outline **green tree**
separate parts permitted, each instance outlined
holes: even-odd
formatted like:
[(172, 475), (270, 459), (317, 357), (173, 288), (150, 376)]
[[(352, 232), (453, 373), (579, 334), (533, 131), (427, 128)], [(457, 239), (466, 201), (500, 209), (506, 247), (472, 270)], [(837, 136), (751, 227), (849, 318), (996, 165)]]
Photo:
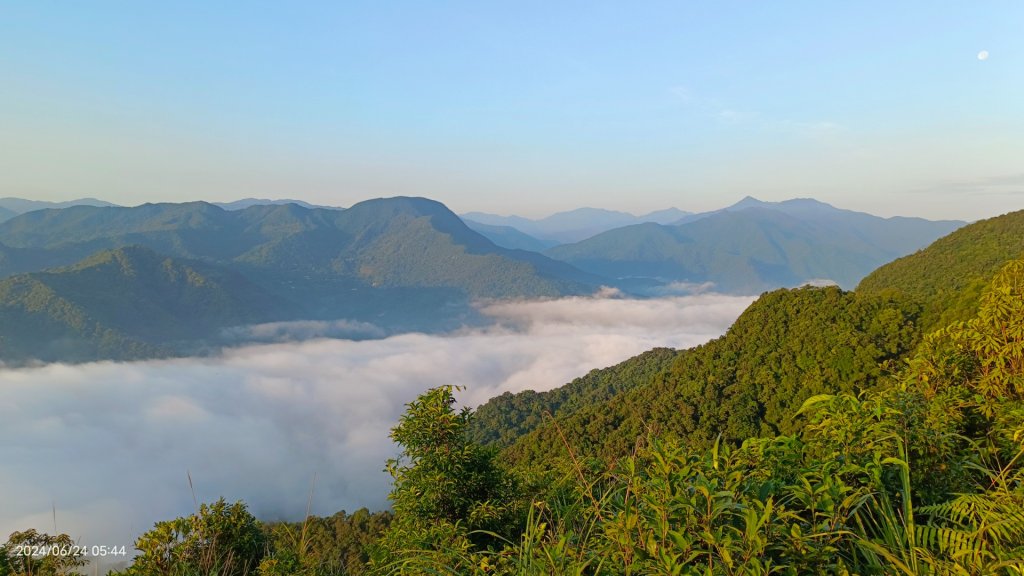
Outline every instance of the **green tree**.
[(350, 515), (343, 510), (328, 518), (309, 516), (302, 522), (265, 524), (264, 529), (268, 536), (270, 551), (261, 563), (259, 575), (264, 576), (354, 576), (366, 573), (369, 547), (383, 535), (392, 520), (391, 512), (369, 512), (365, 507)]
[(202, 504), (197, 514), (168, 521), (158, 522), (155, 527), (138, 538), (136, 546), (140, 553), (126, 572), (126, 576), (243, 576), (255, 573), (266, 548), (265, 536), (258, 521), (249, 513), (245, 504), (240, 501), (230, 505), (222, 498), (212, 504)]
[(471, 412), (467, 409), (456, 411), (452, 385), (428, 390), (411, 404), (390, 436), (402, 449), (401, 457), (388, 461), (386, 469), (394, 479), (394, 487), (389, 497), (395, 513), (395, 520), (373, 555), (374, 566), (381, 573), (414, 573), (418, 570), (409, 563), (410, 559), (425, 558), (433, 552), (445, 553), (484, 548), (516, 532), (516, 482), (495, 462), (495, 451), (472, 442), (467, 438)]
[[(0, 576), (61, 576), (71, 574), (78, 574), (78, 569), (86, 564), (83, 551), (66, 533), (54, 536), (31, 529), (12, 533), (6, 543), (0, 546)], [(45, 551), (34, 555), (33, 551)]]

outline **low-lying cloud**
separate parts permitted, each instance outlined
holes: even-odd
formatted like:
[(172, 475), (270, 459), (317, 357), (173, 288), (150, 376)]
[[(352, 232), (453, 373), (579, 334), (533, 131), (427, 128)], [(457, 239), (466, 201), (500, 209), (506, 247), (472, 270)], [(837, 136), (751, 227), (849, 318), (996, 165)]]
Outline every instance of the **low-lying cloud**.
[(355, 339), (382, 338), (386, 332), (376, 325), (365, 322), (345, 320), (323, 321), (284, 321), (232, 327), (221, 331), (220, 338), (228, 342), (239, 343), (275, 343), (300, 341), (318, 338)]
[[(299, 519), (304, 512), (311, 482), (315, 474), (314, 514), (328, 515), (342, 509), (385, 508), (389, 482), (382, 466), (396, 452), (387, 435), (407, 404), (426, 389), (448, 383), (466, 387), (459, 400), (473, 407), (502, 392), (552, 389), (596, 367), (608, 366), (655, 346), (690, 347), (722, 334), (753, 298), (705, 294), (665, 299), (574, 298), (546, 301), (490, 304), (481, 311), (496, 320), (495, 326), (445, 335), (408, 334), (363, 341), (323, 339), (247, 346), (228, 350), (218, 357), (68, 366), (58, 364), (0, 371), (0, 542), (11, 532), (32, 527), (52, 533), (55, 527), (88, 544), (131, 545), (135, 537), (158, 521), (191, 513), (195, 509), (187, 477), (190, 473), (199, 501), (244, 499), (256, 515), (265, 519)], [(252, 330), (272, 340), (292, 337), (299, 326), (262, 326)], [(368, 327), (342, 324), (301, 326), (300, 335)]]

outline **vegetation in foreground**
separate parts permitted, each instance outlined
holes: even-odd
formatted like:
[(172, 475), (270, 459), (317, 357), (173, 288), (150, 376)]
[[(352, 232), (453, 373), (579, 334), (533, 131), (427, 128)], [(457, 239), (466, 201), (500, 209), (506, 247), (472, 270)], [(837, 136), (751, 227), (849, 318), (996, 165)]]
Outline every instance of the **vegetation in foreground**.
[[(452, 388), (432, 389), (411, 405), (391, 435), (404, 449), (403, 458), (387, 463), (395, 482), (391, 497), (395, 516), (361, 513), (335, 521), (311, 518), (299, 524), (260, 525), (241, 503), (204, 505), (194, 516), (160, 523), (136, 542), (140, 554), (124, 574), (170, 575), (345, 574), (569, 574), (586, 575), (695, 574), (1024, 574), (1024, 259), (1007, 263), (984, 289), (973, 317), (950, 324), (919, 339), (914, 351), (868, 386), (812, 396), (791, 412), (794, 430), (733, 441), (724, 429), (709, 447), (687, 444), (684, 437), (640, 434), (627, 456), (613, 459), (567, 451), (567, 457), (548, 467), (511, 466), (497, 449), (470, 440), (471, 413), (455, 410)], [(75, 560), (31, 559), (12, 554), (21, 532), (0, 549), (0, 575), (63, 574), (76, 570)]]
[[(977, 317), (928, 334), (912, 356), (879, 387), (860, 393), (823, 394), (808, 399), (798, 411), (807, 421), (795, 434), (748, 439), (740, 444), (717, 442), (708, 451), (648, 437), (638, 442), (632, 454), (605, 471), (595, 470), (602, 462), (572, 460), (565, 476), (549, 476), (550, 484), (520, 479), (518, 501), (478, 496), (456, 519), (431, 509), (401, 511), (402, 535), (396, 542), (394, 527), (378, 545), (370, 567), (379, 574), (1024, 574), (1024, 260), (1006, 264), (982, 296)], [(407, 415), (394, 434), (398, 441), (416, 429), (418, 439), (435, 434), (429, 459), (404, 443), (412, 468), (428, 470), (426, 478), (395, 474), (395, 504), (428, 493), (425, 479), (441, 473), (470, 477), (491, 464), (465, 468), (454, 455), (479, 448), (444, 438), (464, 438), (465, 420), (453, 411), (450, 388), (431, 391)], [(507, 515), (509, 504), (519, 504), (520, 525)], [(473, 494), (447, 491), (448, 496), (473, 500)], [(489, 529), (481, 528), (481, 519), (497, 522)], [(493, 485), (509, 485), (508, 476)]]

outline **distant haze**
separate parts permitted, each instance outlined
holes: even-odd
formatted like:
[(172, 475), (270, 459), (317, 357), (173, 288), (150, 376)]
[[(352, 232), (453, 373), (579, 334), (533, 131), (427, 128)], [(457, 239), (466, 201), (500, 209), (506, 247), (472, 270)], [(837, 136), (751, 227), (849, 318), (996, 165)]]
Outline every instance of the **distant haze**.
[(601, 297), (496, 304), (482, 311), (498, 320), (497, 327), (443, 336), (408, 334), (373, 341), (316, 340), (295, 344), (274, 344), (234, 349), (217, 358), (59, 366), (0, 371), (0, 437), (18, 440), (0, 444), (0, 493), (10, 495), (0, 509), (0, 535), (33, 527), (52, 532), (54, 507), (57, 529), (90, 544), (129, 544), (155, 522), (190, 513), (194, 508), (186, 474), (191, 474), (199, 501), (243, 499), (263, 519), (301, 518), (313, 476), (317, 477), (313, 512), (323, 515), (364, 506), (377, 510), (387, 506), (388, 478), (382, 471), (385, 460), (396, 452), (387, 435), (409, 401), (428, 388), (445, 384), (464, 386), (461, 401), (473, 407), (504, 391), (546, 390), (655, 346), (690, 347), (721, 334), (753, 299), (710, 294), (649, 300), (612, 299), (607, 293)]

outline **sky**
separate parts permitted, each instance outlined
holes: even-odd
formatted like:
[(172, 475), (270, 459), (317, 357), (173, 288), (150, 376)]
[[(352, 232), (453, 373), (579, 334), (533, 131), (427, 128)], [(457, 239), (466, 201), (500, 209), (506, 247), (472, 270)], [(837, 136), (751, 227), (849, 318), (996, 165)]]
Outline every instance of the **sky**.
[[(497, 326), (447, 335), (406, 334), (375, 340), (320, 339), (235, 348), (218, 357), (121, 363), (105, 362), (73, 366), (54, 364), (31, 368), (0, 370), (0, 438), (18, 438), (17, 443), (0, 443), (0, 495), (14, 495), (0, 505), (0, 541), (12, 531), (33, 528), (50, 533), (67, 533), (84, 545), (127, 546), (155, 523), (194, 513), (195, 501), (242, 500), (263, 520), (301, 520), (313, 485), (312, 512), (323, 517), (343, 510), (386, 509), (390, 482), (383, 466), (398, 452), (387, 436), (409, 402), (431, 387), (457, 384), (460, 403), (474, 407), (501, 393), (555, 388), (598, 367), (613, 365), (654, 346), (691, 347), (721, 334), (754, 298), (708, 294), (647, 300), (613, 298), (605, 296), (494, 304), (481, 310), (497, 321)], [(294, 333), (306, 334), (321, 327), (294, 323)]]
[(89, 195), (128, 206), (149, 201), (231, 200), (243, 197), (293, 198), (340, 207), (373, 197), (401, 195), (431, 196), (458, 212), (479, 211), (536, 217), (585, 205), (641, 213), (672, 206), (691, 212), (719, 208), (750, 194), (765, 201), (811, 196), (841, 207), (879, 214), (974, 220), (1024, 207), (1024, 4), (1018, 1), (686, 2), (529, 1), (489, 2), (64, 2), (36, 0), (0, 3), (0, 195), (62, 201)]

